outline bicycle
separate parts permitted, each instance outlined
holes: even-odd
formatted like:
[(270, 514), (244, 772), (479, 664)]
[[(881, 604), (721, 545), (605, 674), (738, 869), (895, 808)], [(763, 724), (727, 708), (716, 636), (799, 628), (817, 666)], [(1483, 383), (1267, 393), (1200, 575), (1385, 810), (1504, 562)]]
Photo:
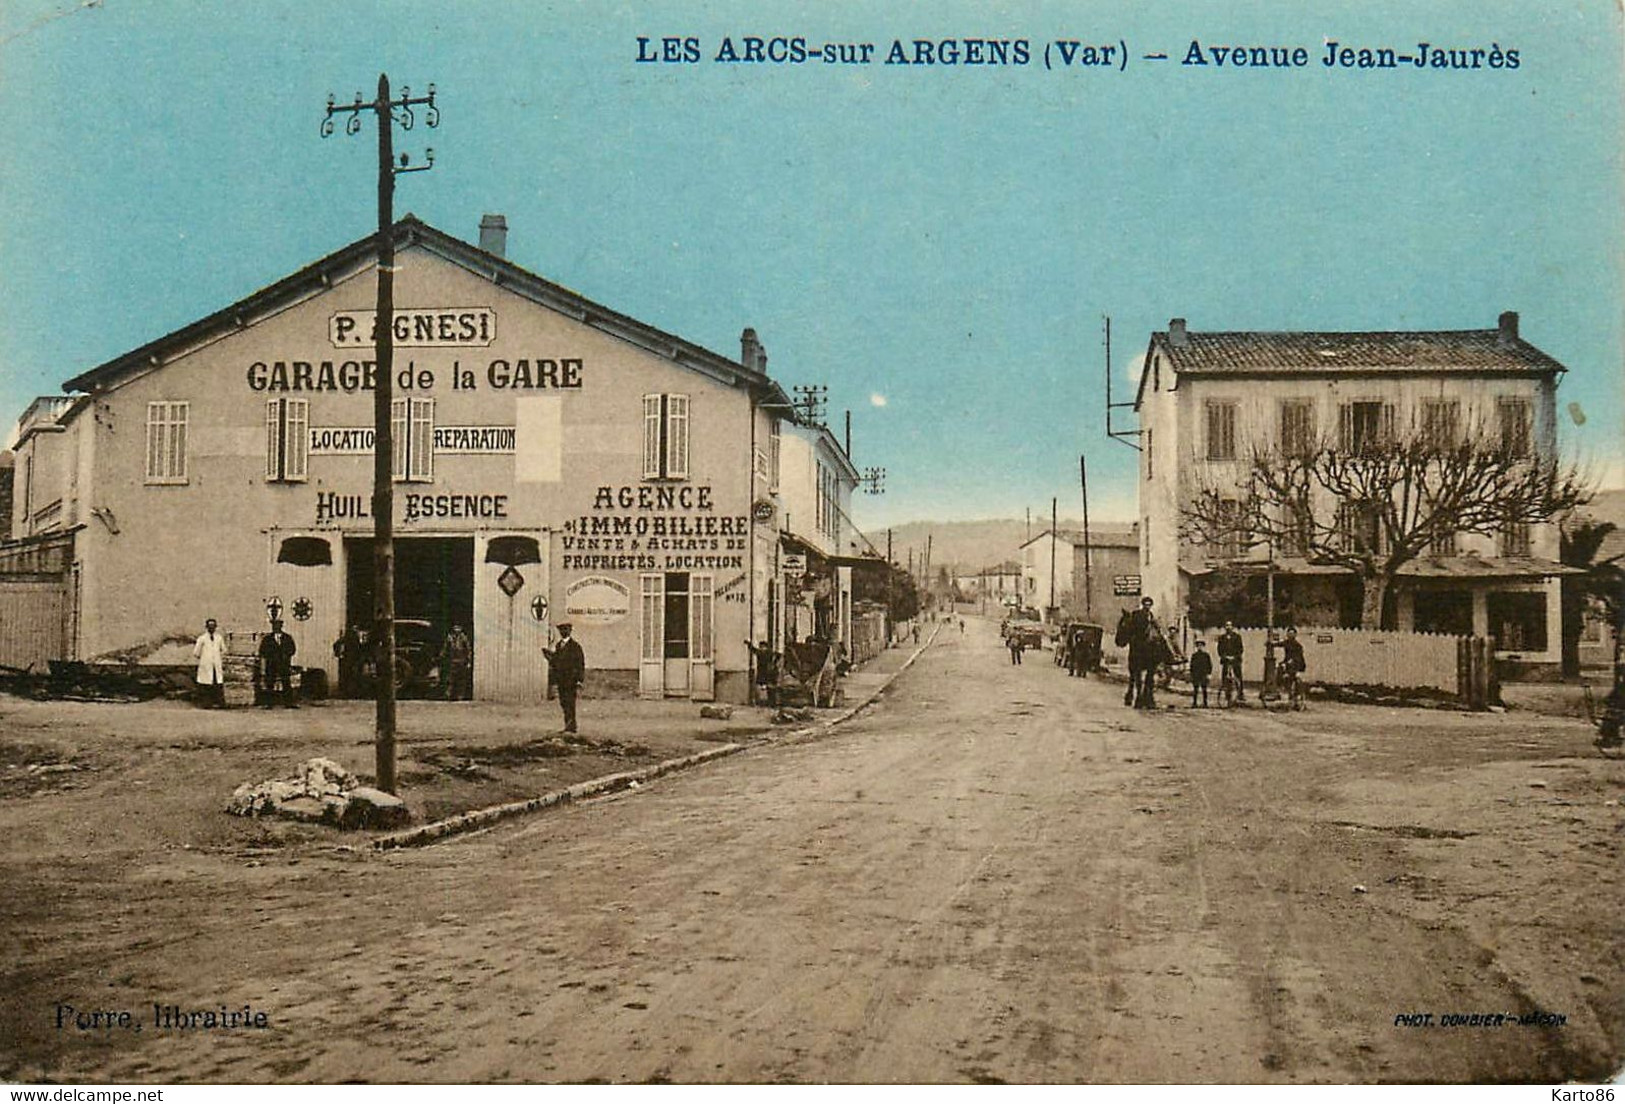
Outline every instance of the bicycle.
[(1295, 711), (1301, 711), (1303, 707), (1302, 700), (1302, 685), (1296, 668), (1289, 664), (1284, 664), (1280, 671), (1280, 688), (1283, 694), (1287, 699), (1291, 709)]

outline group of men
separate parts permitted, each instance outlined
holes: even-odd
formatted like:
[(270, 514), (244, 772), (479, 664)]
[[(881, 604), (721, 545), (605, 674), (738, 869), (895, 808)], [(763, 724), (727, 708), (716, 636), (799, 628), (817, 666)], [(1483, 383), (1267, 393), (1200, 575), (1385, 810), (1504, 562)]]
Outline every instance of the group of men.
[[(270, 631), (261, 638), (258, 648), (261, 673), (262, 707), (269, 708), (276, 703), (288, 708), (299, 708), (292, 686), (292, 659), (298, 650), (294, 640), (283, 628), (283, 621), (272, 618)], [(226, 705), (224, 691), (224, 669), (228, 646), (224, 634), (220, 633), (216, 619), (210, 618), (205, 621), (205, 631), (195, 640), (193, 654), (197, 664), (195, 678), (203, 693), (204, 705), (213, 708), (222, 708)]]
[[(1245, 649), (1243, 640), (1231, 621), (1227, 621), (1216, 642), (1216, 652), (1219, 660), (1221, 685), (1227, 680), (1233, 689), (1233, 701), (1239, 704), (1246, 701), (1241, 667)], [(1213, 670), (1212, 658), (1207, 651), (1205, 639), (1196, 639), (1188, 665), (1188, 673), (1192, 689), (1192, 707), (1206, 707), (1209, 703), (1209, 686)], [(1295, 628), (1288, 627), (1279, 644), (1283, 652), (1277, 672), (1289, 678), (1302, 674), (1306, 669), (1304, 649)]]
[[(257, 648), (261, 704), (265, 709), (277, 704), (287, 708), (299, 708), (293, 684), (293, 661), (298, 646), (281, 619), (272, 618), (269, 631), (260, 638)], [(340, 697), (364, 696), (370, 680), (376, 677), (376, 652), (371, 635), (358, 624), (353, 624), (334, 642), (332, 652), (338, 663)], [(224, 668), (228, 644), (214, 617), (205, 621), (205, 631), (194, 642), (193, 655), (197, 664), (195, 678), (207, 707), (224, 707)], [(472, 642), (461, 624), (453, 624), (439, 651), (440, 695), (449, 700), (469, 700), (472, 696)]]

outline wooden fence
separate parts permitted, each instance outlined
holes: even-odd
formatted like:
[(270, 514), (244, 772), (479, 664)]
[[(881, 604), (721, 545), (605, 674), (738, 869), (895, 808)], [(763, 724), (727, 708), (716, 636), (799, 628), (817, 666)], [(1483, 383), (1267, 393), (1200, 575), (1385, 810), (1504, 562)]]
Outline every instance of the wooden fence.
[[(1304, 682), (1340, 686), (1363, 685), (1399, 688), (1429, 688), (1452, 694), (1464, 693), (1459, 655), (1463, 638), (1446, 634), (1338, 629), (1301, 628), (1297, 634), (1304, 647), (1306, 667)], [(1263, 680), (1265, 629), (1238, 629), (1244, 643), (1243, 680), (1250, 682)], [(1217, 643), (1220, 629), (1198, 631), (1192, 629), (1188, 646), (1193, 649), (1195, 639), (1203, 639), (1214, 658), (1216, 682), (1218, 674)]]

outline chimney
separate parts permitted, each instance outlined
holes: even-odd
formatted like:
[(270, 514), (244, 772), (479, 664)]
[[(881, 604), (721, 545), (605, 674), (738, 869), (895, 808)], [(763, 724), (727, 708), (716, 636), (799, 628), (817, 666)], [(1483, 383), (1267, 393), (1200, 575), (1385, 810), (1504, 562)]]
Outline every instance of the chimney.
[(1169, 340), (1171, 345), (1176, 348), (1185, 348), (1188, 342), (1186, 326), (1186, 320), (1182, 318), (1172, 318), (1169, 324)]
[(500, 257), (505, 257), (507, 226), (505, 216), (498, 214), (484, 214), (479, 227), (479, 247), (484, 251)]
[(740, 363), (746, 367), (762, 374), (766, 374), (767, 355), (753, 328), (746, 327), (742, 333)]
[(1514, 311), (1504, 311), (1499, 316), (1497, 344), (1503, 347), (1509, 346), (1519, 339), (1519, 314)]

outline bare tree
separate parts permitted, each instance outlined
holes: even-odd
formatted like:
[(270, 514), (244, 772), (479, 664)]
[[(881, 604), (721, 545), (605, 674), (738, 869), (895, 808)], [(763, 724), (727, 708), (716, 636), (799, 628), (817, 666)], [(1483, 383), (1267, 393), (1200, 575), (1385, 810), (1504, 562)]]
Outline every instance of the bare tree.
[(1362, 582), (1362, 626), (1392, 627), (1386, 599), (1401, 568), (1427, 552), (1453, 553), (1459, 535), (1501, 536), (1505, 555), (1528, 555), (1528, 527), (1549, 522), (1592, 497), (1586, 480), (1575, 466), (1534, 455), (1526, 435), (1447, 432), (1435, 425), (1395, 431), (1390, 424), (1352, 440), (1346, 426), (1339, 439), (1258, 444), (1239, 464), (1244, 469), (1234, 484), (1208, 478), (1181, 509), (1181, 538), (1217, 550), (1220, 558), (1236, 559), (1249, 549), (1268, 544), (1276, 556), (1302, 556), (1312, 563), (1344, 567)]

